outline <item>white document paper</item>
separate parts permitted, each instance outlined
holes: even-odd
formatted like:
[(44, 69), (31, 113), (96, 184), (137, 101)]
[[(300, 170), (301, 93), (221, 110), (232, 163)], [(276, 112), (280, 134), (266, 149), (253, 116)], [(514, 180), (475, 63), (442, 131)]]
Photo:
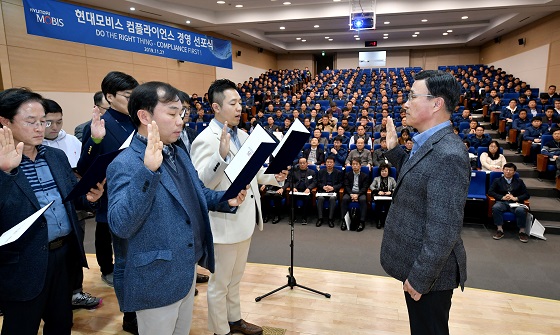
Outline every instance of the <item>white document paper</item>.
[(346, 225), (347, 229), (345, 230), (350, 231), (351, 220), (349, 212), (349, 210), (344, 217), (344, 218)]
[(120, 150), (124, 149), (129, 147), (132, 140), (136, 132), (134, 131), (133, 131), (121, 146), (119, 149)]
[(276, 141), (271, 137), (269, 133), (264, 130), (260, 125), (257, 125), (234, 157), (224, 171), (226, 175), (230, 181), (234, 181), (238, 176), (247, 163), (262, 143), (276, 143)]
[(328, 193), (316, 193), (317, 198), (318, 197), (320, 196), (329, 197), (336, 196), (336, 193), (332, 192)]
[(0, 246), (2, 246), (13, 242), (20, 238), (43, 213), (55, 202), (51, 200), (51, 202), (27, 218), (15, 226), (10, 229), (0, 236)]
[(392, 200), (392, 196), (374, 196), (374, 200)]
[(519, 203), (513, 202), (515, 203), (509, 203), (510, 208), (513, 208), (522, 207), (528, 210), (529, 209), (526, 205)]
[[(298, 192), (293, 192), (294, 195), (306, 196), (310, 196), (311, 194), (312, 193)], [(291, 195), (291, 192), (290, 193)]]
[(305, 127), (301, 121), (298, 120), (300, 119), (295, 119), (294, 123), (292, 124), (287, 132), (283, 137), (279, 144), (274, 151), (273, 150), (272, 156), (276, 157), (279, 151), (290, 136), (291, 132), (300, 132), (309, 134), (309, 132)]

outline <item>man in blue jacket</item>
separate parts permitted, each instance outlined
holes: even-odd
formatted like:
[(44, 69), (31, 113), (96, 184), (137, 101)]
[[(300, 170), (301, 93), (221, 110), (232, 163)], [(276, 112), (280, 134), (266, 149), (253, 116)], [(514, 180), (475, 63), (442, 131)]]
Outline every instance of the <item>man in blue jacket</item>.
[[(208, 210), (218, 210), (229, 213), (245, 199), (246, 191), (241, 191), (236, 198), (223, 203), (219, 201), (225, 192), (217, 192), (204, 187), (186, 152), (175, 144), (179, 138), (183, 128), (183, 108), (178, 97), (179, 91), (170, 85), (162, 82), (148, 82), (137, 87), (131, 94), (128, 108), (132, 121), (139, 128), (130, 145), (110, 164), (107, 173), (109, 199), (108, 210), (109, 225), (113, 235), (116, 259), (114, 277), (115, 290), (121, 310), (125, 312), (136, 312), (139, 334), (163, 334), (188, 335), (192, 319), (197, 263), (214, 272), (214, 254), (213, 241), (208, 214)], [(224, 144), (229, 141), (224, 130), (222, 137)]]

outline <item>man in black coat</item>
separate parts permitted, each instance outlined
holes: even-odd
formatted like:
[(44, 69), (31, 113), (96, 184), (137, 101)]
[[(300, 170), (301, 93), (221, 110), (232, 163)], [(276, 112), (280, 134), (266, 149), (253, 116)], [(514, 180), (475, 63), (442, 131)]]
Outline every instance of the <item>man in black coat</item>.
[(361, 164), (359, 158), (354, 158), (351, 162), (352, 172), (345, 174), (344, 181), (344, 195), (342, 199), (341, 210), (342, 219), (341, 228), (343, 231), (350, 228), (346, 224), (344, 217), (348, 211), (348, 206), (350, 202), (359, 202), (360, 214), (360, 219), (357, 231), (359, 232), (363, 230), (365, 226), (365, 222), (367, 211), (367, 207), (366, 196), (369, 185), (369, 176), (365, 173), (361, 171)]
[(326, 169), (320, 169), (318, 173), (317, 184), (317, 193), (334, 193), (334, 196), (318, 196), (317, 201), (318, 219), (316, 225), (319, 228), (323, 222), (323, 207), (325, 199), (329, 201), (329, 222), (328, 220), (329, 227), (334, 228), (334, 213), (336, 205), (336, 201), (338, 192), (342, 186), (342, 180), (343, 172), (334, 168), (335, 162), (334, 156), (329, 156), (326, 160)]
[[(301, 221), (302, 225), (307, 225), (307, 210), (310, 206), (310, 202), (311, 190), (316, 187), (317, 183), (315, 171), (308, 169), (308, 164), (307, 159), (302, 157), (299, 161), (298, 167), (290, 172), (286, 182), (283, 187), (284, 192), (287, 188), (292, 186), (292, 180), (293, 182), (293, 191), (305, 193), (310, 195), (294, 195), (294, 199), (291, 200), (296, 202), (300, 199), (303, 203), (302, 208), (302, 217)], [(294, 222), (297, 220), (294, 216)]]

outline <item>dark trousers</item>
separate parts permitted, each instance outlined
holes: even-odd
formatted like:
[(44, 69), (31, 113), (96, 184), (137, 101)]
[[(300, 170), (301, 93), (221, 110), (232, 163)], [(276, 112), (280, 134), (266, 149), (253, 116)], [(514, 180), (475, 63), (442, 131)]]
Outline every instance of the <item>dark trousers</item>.
[(68, 260), (67, 255), (69, 246), (65, 245), (57, 249), (49, 251), (47, 270), (43, 289), (37, 297), (29, 301), (15, 302), (2, 302), (0, 306), (4, 315), (1, 335), (36, 335), (39, 329), (41, 318), (44, 322), (43, 334), (48, 335), (70, 335), (72, 326), (73, 318), (71, 300), (71, 286), (69, 281)]
[(318, 218), (321, 219), (323, 218), (324, 202), (326, 200), (330, 201), (329, 202), (329, 220), (333, 220), (335, 211), (336, 203), (336, 196), (334, 197), (327, 197), (319, 196), (321, 197), (317, 197), (317, 202)]
[(280, 216), (280, 215), (282, 208), (282, 195), (278, 194), (273, 194), (275, 195), (269, 194), (268, 193), (262, 196), (262, 205), (265, 216), (269, 217), (276, 216)]
[(375, 203), (375, 209), (376, 217), (381, 223), (383, 225), (385, 224), (386, 218), (391, 204), (391, 200), (376, 200)]
[[(359, 205), (360, 209), (360, 221), (365, 221), (367, 213), (367, 200), (366, 195), (360, 195), (358, 198)], [(351, 201), (351, 198), (349, 194), (345, 194), (343, 197), (341, 206), (341, 210), (342, 220), (346, 214), (348, 210), (348, 205)]]
[(408, 292), (404, 292), (408, 311), (411, 335), (449, 335), (448, 323), (451, 304), (451, 299), (453, 294), (453, 290), (447, 290), (445, 291), (433, 291), (421, 296), (420, 301), (414, 301)]
[(310, 206), (310, 195), (308, 196), (298, 195), (294, 195), (293, 200), (294, 201), (295, 201), (294, 207), (300, 210), (302, 218), (306, 219), (308, 214), (307, 210)]
[(109, 226), (107, 222), (97, 222), (96, 226), (95, 237), (95, 243), (96, 255), (97, 261), (100, 267), (100, 270), (103, 275), (111, 274), (113, 271), (113, 255), (112, 240), (110, 231)]

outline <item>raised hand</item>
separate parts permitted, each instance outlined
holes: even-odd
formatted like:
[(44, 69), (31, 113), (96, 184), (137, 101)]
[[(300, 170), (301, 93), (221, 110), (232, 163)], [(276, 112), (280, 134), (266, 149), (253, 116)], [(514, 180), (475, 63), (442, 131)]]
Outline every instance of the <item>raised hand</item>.
[(161, 165), (163, 161), (163, 152), (162, 154), (163, 147), (163, 143), (160, 138), (158, 127), (155, 121), (151, 121), (153, 122), (147, 126), (148, 132), (148, 140), (144, 158), (144, 164), (147, 168), (153, 172), (157, 171)]
[(105, 178), (101, 183), (97, 183), (97, 187), (95, 188), (91, 188), (89, 192), (86, 195), (86, 197), (89, 202), (95, 202), (99, 200), (103, 194), (104, 190), (104, 186), (106, 182)]
[(225, 160), (229, 152), (231, 135), (230, 135), (227, 130), (228, 128), (228, 124), (225, 120), (224, 125), (220, 139), (220, 143), (219, 152), (223, 160)]
[(20, 165), (22, 158), (23, 146), (24, 146), (23, 142), (18, 143), (16, 147), (14, 140), (11, 129), (7, 127), (3, 127), (5, 128), (0, 128), (0, 170), (8, 173), (12, 170)]
[(91, 131), (91, 136), (96, 139), (103, 139), (106, 133), (105, 126), (105, 121), (101, 119), (101, 112), (98, 106), (94, 106), (93, 109), (93, 113), (91, 125), (90, 127)]
[(398, 144), (398, 139), (397, 135), (396, 128), (391, 117), (388, 117), (387, 120), (386, 128), (387, 132), (386, 137), (387, 148), (390, 150), (397, 146)]

